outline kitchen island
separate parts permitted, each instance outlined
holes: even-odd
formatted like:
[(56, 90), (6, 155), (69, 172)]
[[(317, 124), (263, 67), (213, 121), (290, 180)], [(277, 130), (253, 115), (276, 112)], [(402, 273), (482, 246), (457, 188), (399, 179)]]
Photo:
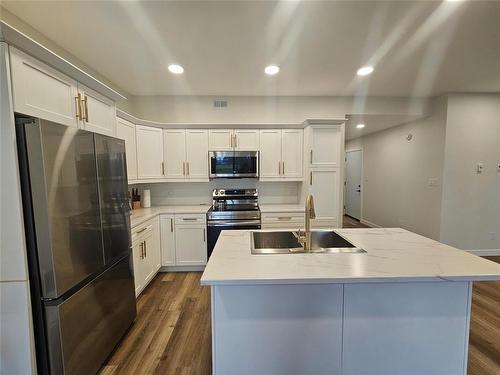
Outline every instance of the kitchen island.
[(364, 249), (367, 253), (351, 254), (291, 254), (251, 255), (251, 233), (247, 231), (227, 231), (222, 233), (202, 277), (202, 284), (211, 286), (213, 370), (215, 374), (312, 374), (375, 375), (424, 374), (449, 375), (466, 374), (472, 280), (500, 280), (500, 265), (402, 229), (341, 229), (335, 230), (354, 245)]

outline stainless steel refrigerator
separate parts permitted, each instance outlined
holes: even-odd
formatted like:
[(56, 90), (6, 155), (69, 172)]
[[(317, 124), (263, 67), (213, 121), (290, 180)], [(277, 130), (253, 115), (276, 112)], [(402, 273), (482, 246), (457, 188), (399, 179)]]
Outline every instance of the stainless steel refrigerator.
[(132, 323), (136, 315), (130, 232), (130, 208), (128, 200), (125, 147), (122, 140), (34, 118), (16, 115), (16, 127), (27, 247), (38, 374), (95, 374)]

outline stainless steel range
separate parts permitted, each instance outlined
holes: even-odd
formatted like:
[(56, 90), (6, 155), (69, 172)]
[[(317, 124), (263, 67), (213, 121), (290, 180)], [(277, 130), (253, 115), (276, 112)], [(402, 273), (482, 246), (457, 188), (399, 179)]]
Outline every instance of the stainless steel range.
[(212, 194), (213, 200), (213, 204), (207, 213), (207, 233), (208, 247), (207, 245), (208, 258), (211, 255), (221, 231), (224, 230), (261, 229), (261, 217), (258, 202), (258, 193), (257, 189), (214, 189)]

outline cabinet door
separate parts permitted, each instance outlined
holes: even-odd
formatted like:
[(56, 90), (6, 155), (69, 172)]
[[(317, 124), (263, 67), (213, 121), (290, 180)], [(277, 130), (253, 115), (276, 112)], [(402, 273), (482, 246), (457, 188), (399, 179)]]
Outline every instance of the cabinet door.
[(343, 140), (340, 126), (323, 128), (324, 127), (318, 127), (312, 126), (310, 130), (309, 159), (310, 167), (340, 167), (340, 160), (341, 156), (340, 154)]
[(161, 266), (161, 255), (160, 236), (160, 232), (159, 217), (153, 219), (152, 227), (151, 231), (145, 240), (145, 256), (146, 270), (147, 268), (145, 279), (146, 285), (152, 280)]
[(302, 172), (303, 168), (303, 130), (297, 129), (284, 129), (282, 132), (282, 175), (286, 178), (301, 178), (303, 174)]
[(153, 127), (137, 125), (136, 128), (137, 165), (138, 171), (138, 179), (159, 178), (163, 178), (163, 146), (162, 129)]
[(208, 179), (208, 134), (207, 130), (193, 130), (186, 130), (186, 160), (187, 164), (186, 166), (187, 178), (192, 179)]
[(186, 177), (186, 169), (185, 165), (186, 159), (186, 131), (183, 129), (175, 129), (173, 130), (163, 130), (164, 163), (165, 169), (165, 175), (167, 178), (182, 179)]
[(279, 130), (261, 130), (260, 133), (260, 177), (264, 178), (275, 177), (281, 177), (281, 169), (282, 131), (278, 129)]
[(235, 150), (240, 151), (255, 151), (259, 150), (260, 141), (259, 130), (253, 129), (235, 129), (234, 132), (234, 142)]
[(42, 63), (28, 55), (12, 47), (9, 47), (10, 54), (14, 111), (70, 126), (78, 126), (78, 121), (76, 113), (77, 82), (54, 69)]
[(127, 169), (128, 180), (137, 180), (137, 164), (136, 143), (135, 124), (121, 118), (117, 118), (116, 137), (125, 140), (126, 155)]
[(145, 277), (144, 266), (143, 251), (142, 249), (144, 245), (144, 241), (138, 241), (134, 243), (132, 248), (133, 260), (134, 273), (135, 293), (137, 297), (143, 288), (145, 284)]
[(336, 222), (339, 215), (339, 169), (333, 169), (331, 170), (310, 170), (310, 187), (309, 191), (313, 195), (316, 217), (317, 218), (311, 221), (320, 223), (326, 220)]
[(195, 224), (193, 225), (177, 225), (175, 228), (176, 259), (176, 265), (205, 265), (207, 261), (206, 227)]
[(160, 218), (161, 257), (161, 262), (162, 266), (170, 266), (175, 265), (175, 232), (174, 228), (175, 224), (173, 215), (161, 215)]
[(209, 151), (229, 151), (233, 149), (233, 129), (210, 129), (209, 132)]
[(82, 101), (82, 116), (83, 118), (81, 122), (83, 129), (106, 135), (114, 136), (116, 133), (116, 107), (114, 102), (110, 99), (80, 84), (78, 86)]

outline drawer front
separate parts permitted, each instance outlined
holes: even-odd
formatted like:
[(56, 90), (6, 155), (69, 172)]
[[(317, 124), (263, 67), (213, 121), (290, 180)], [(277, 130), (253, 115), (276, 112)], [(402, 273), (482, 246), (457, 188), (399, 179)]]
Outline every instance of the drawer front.
[(311, 227), (317, 229), (325, 229), (340, 228), (340, 227), (337, 222), (337, 220), (328, 218), (329, 219), (318, 218), (320, 219), (311, 219)]
[(197, 224), (195, 223), (201, 224), (205, 224), (206, 222), (206, 215), (204, 214), (184, 214), (180, 215), (175, 215), (175, 224), (179, 225), (188, 224)]
[(139, 241), (144, 240), (144, 238), (152, 234), (153, 222), (154, 221), (150, 220), (132, 229), (132, 234), (131, 236), (132, 244), (134, 244)]
[(262, 229), (290, 229), (295, 230), (300, 229), (304, 229), (305, 224), (304, 221), (290, 221), (286, 222), (263, 222), (262, 225)]
[(262, 213), (262, 222), (273, 223), (279, 223), (283, 222), (283, 223), (296, 221), (303, 222), (304, 220), (304, 213), (296, 212), (283, 212), (279, 213)]

